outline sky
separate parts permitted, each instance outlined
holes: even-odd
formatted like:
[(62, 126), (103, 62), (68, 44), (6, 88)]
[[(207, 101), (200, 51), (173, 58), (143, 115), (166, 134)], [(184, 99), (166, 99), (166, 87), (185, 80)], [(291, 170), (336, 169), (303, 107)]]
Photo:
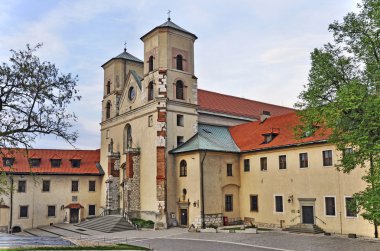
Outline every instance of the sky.
[[(356, 11), (357, 0), (216, 0), (175, 0), (171, 1), (161, 0), (69, 0), (0, 0), (0, 62), (7, 62), (11, 54), (10, 49), (24, 49), (27, 44), (43, 43), (43, 47), (37, 52), (41, 59), (55, 63), (62, 73), (71, 73), (79, 77), (78, 87), (82, 100), (68, 107), (79, 118), (74, 127), (79, 133), (79, 138), (75, 144), (77, 149), (96, 149), (100, 147), (100, 128), (103, 75), (102, 64), (123, 51), (125, 41), (128, 52), (141, 59), (143, 58), (143, 44), (140, 37), (155, 27), (165, 22), (167, 18), (167, 12), (171, 9), (171, 21), (198, 36), (195, 45), (195, 74), (198, 78), (198, 88), (284, 106), (292, 107), (307, 81), (310, 67), (310, 52), (333, 40), (327, 26), (335, 20), (341, 21), (344, 15), (351, 11)], [(73, 148), (68, 143), (54, 137), (43, 136), (36, 140), (34, 147), (68, 149)]]

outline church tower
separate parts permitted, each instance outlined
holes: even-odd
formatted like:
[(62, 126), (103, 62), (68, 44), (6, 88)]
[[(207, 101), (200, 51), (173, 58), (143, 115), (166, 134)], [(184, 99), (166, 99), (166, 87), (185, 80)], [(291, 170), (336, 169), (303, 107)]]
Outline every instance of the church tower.
[(144, 43), (144, 61), (140, 60), (125, 51), (102, 66), (104, 70), (104, 95), (102, 103), (101, 141), (101, 165), (106, 172), (102, 190), (104, 208), (113, 212), (119, 212), (131, 218), (141, 218), (154, 221), (157, 228), (165, 228), (173, 223), (178, 217), (176, 182), (178, 171), (174, 164), (174, 159), (168, 152), (190, 138), (196, 133), (197, 121), (197, 79), (194, 74), (194, 43), (197, 38), (194, 34), (178, 26), (168, 18), (166, 22), (156, 27), (140, 38)]

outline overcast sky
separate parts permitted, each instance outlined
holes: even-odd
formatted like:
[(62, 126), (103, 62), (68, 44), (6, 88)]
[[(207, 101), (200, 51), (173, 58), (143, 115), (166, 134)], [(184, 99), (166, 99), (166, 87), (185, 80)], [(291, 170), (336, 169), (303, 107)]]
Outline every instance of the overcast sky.
[[(6, 62), (10, 55), (9, 49), (23, 49), (27, 43), (34, 45), (40, 42), (44, 44), (38, 55), (45, 60), (54, 62), (62, 72), (79, 75), (79, 88), (82, 100), (69, 108), (80, 118), (75, 127), (81, 135), (76, 144), (79, 149), (94, 149), (100, 147), (100, 126), (103, 73), (101, 66), (106, 61), (122, 52), (126, 40), (128, 52), (141, 59), (143, 58), (143, 43), (139, 38), (150, 30), (166, 21), (168, 8), (173, 22), (198, 36), (195, 45), (195, 73), (198, 78), (199, 88), (275, 104), (292, 107), (307, 80), (310, 63), (310, 52), (332, 39), (327, 27), (333, 20), (341, 20), (347, 12), (356, 10), (357, 1), (353, 0), (209, 0), (164, 1), (132, 0), (75, 0), (70, 1), (16, 0), (0, 0), (0, 62)], [(72, 148), (67, 143), (51, 137), (41, 137), (34, 146), (41, 148)]]

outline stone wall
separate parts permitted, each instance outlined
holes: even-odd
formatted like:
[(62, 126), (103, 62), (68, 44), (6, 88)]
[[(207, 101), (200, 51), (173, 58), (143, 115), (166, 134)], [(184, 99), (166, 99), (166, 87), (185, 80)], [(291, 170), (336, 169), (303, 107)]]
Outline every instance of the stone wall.
[[(223, 218), (222, 214), (205, 214), (204, 218), (205, 220), (205, 225), (206, 227), (211, 225), (216, 226), (223, 226)], [(201, 216), (197, 217), (195, 217), (193, 222), (192, 223), (194, 226), (200, 228), (202, 224), (201, 225), (202, 221)]]
[(127, 178), (127, 181), (125, 185), (124, 189), (128, 207), (126, 208), (128, 212), (131, 211), (139, 211), (140, 209), (140, 155), (136, 155), (132, 157), (133, 174), (133, 178)]

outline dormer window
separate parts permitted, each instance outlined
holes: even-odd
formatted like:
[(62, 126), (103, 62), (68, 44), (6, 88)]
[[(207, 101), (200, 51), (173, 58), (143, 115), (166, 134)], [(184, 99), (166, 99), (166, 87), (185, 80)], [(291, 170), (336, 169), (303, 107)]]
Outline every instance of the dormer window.
[(153, 71), (153, 58), (154, 60), (153, 56), (150, 56), (148, 60), (148, 66), (149, 72)]
[(39, 167), (40, 165), (41, 159), (39, 158), (30, 158), (29, 161), (30, 167)]
[(50, 160), (51, 162), (51, 167), (54, 168), (59, 168), (61, 165), (61, 159), (52, 159)]
[(182, 54), (181, 56), (180, 54), (176, 56), (176, 66), (177, 70), (183, 70), (183, 59)]
[(7, 167), (9, 167), (13, 166), (14, 162), (14, 158), (3, 158), (3, 165)]
[(69, 160), (71, 161), (71, 167), (74, 168), (79, 168), (81, 163), (81, 160), (79, 159), (73, 159)]
[(273, 128), (272, 127), (271, 132), (262, 134), (264, 137), (264, 142), (261, 144), (266, 144), (271, 142), (279, 133), (280, 129), (278, 128)]

